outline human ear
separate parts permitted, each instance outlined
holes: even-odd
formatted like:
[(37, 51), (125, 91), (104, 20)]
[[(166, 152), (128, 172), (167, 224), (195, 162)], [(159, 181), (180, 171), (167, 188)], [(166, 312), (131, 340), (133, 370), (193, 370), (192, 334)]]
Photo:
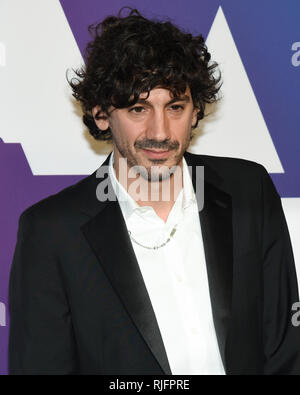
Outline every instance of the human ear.
[(108, 129), (109, 127), (109, 120), (107, 114), (102, 111), (101, 112), (101, 107), (98, 105), (92, 109), (92, 114), (94, 118), (94, 120), (98, 128), (103, 131)]
[(197, 117), (199, 110), (200, 109), (194, 108), (192, 115), (192, 127), (195, 127), (197, 123)]

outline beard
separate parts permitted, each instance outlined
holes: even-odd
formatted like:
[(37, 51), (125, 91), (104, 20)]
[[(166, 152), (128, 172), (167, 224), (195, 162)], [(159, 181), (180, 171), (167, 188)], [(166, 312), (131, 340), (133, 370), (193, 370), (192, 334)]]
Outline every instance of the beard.
[[(175, 172), (177, 167), (181, 162), (184, 154), (193, 138), (192, 131), (190, 132), (183, 141), (181, 147), (178, 141), (171, 141), (168, 139), (161, 141), (157, 141), (153, 139), (147, 139), (137, 140), (134, 144), (134, 149), (126, 142), (123, 144), (113, 137), (114, 146), (115, 145), (119, 152), (121, 157), (127, 159), (127, 165), (129, 169), (133, 168), (136, 173), (140, 175), (145, 180), (149, 182), (160, 182), (169, 179)], [(143, 154), (143, 149), (155, 149), (165, 151), (167, 150), (171, 152), (170, 157), (158, 159), (154, 158), (146, 158)]]

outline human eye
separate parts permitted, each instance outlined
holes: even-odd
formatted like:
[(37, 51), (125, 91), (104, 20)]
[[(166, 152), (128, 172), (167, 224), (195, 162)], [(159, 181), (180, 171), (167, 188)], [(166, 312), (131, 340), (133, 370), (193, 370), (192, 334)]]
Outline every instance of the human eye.
[(175, 105), (171, 105), (171, 109), (176, 112), (182, 111), (184, 108), (184, 106), (183, 105), (173, 104)]
[(142, 113), (144, 109), (145, 108), (141, 106), (137, 106), (132, 108), (128, 111), (136, 114)]

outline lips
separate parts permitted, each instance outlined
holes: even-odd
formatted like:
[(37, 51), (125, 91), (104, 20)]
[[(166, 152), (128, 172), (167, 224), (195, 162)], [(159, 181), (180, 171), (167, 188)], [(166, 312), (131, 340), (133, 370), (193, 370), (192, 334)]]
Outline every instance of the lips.
[(167, 157), (169, 155), (170, 151), (168, 150), (162, 151), (164, 150), (151, 150), (143, 149), (143, 151), (148, 157), (152, 158), (156, 158), (158, 159)]

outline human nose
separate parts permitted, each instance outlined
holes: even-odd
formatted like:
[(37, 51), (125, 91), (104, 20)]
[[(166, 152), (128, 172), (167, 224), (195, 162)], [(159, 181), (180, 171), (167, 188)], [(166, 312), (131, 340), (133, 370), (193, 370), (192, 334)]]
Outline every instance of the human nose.
[(147, 138), (150, 139), (154, 139), (160, 141), (162, 141), (169, 138), (170, 137), (170, 133), (169, 122), (167, 115), (162, 111), (154, 111), (152, 117), (150, 117), (147, 129)]

